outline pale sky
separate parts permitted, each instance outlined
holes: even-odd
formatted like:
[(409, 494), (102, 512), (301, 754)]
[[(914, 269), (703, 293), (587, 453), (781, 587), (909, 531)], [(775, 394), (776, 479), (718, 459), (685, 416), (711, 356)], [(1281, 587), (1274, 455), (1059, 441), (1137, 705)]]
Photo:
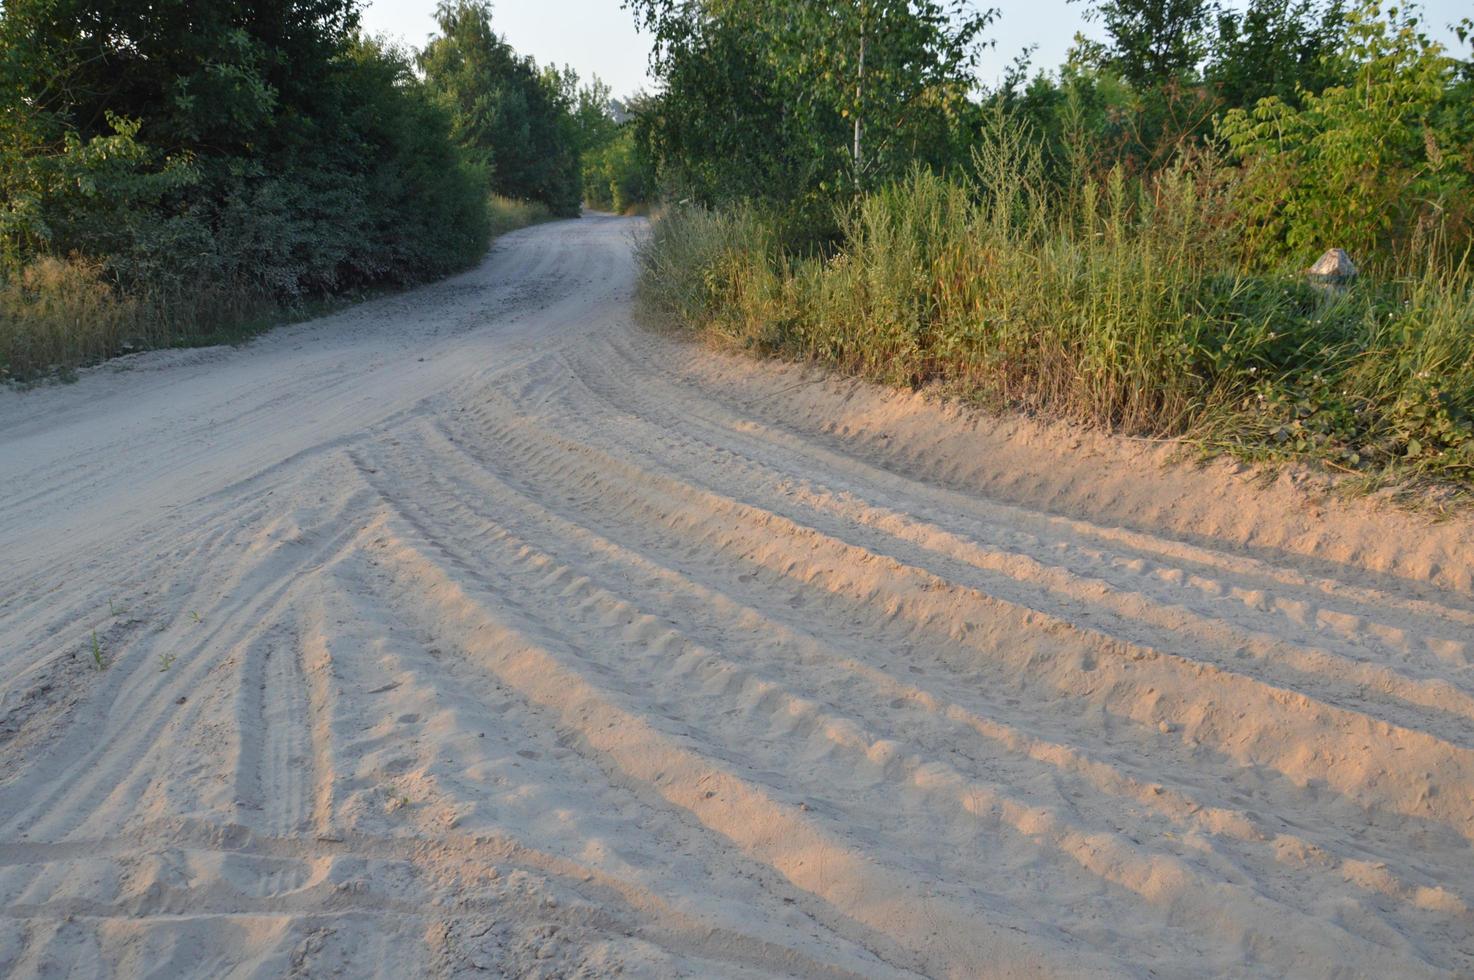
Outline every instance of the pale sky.
[[(635, 31), (633, 16), (616, 0), (502, 0), (494, 2), (493, 22), (518, 52), (533, 55), (540, 63), (571, 64), (584, 78), (594, 73), (610, 84), (616, 96), (626, 96), (640, 88), (653, 88), (646, 71), (650, 40)], [(1032, 42), (1039, 44), (1031, 63), (1036, 67), (1055, 68), (1061, 63), (1076, 31), (1098, 36), (1100, 30), (1083, 22), (1083, 4), (1056, 0), (980, 0), (980, 5), (1000, 7), (1001, 15), (989, 32), (997, 46), (984, 53), (979, 75), (986, 82), (995, 81), (1020, 50)], [(366, 29), (418, 47), (435, 31), (435, 0), (371, 0), (362, 18)], [(1423, 6), (1430, 35), (1452, 46), (1455, 38), (1444, 26), (1468, 14), (1468, 0), (1432, 0)]]

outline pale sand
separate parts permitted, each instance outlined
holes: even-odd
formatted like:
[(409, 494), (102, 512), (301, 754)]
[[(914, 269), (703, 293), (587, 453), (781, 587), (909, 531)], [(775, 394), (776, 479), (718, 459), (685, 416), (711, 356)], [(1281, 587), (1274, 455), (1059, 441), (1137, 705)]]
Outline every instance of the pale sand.
[[(476, 272), (271, 335), (244, 349), (148, 354), (88, 372), (78, 384), (0, 396), (0, 976), (788, 975), (1424, 977), (1474, 974), (1474, 521), (1436, 522), (1285, 477), (1265, 488), (1227, 464), (1171, 466), (1165, 448), (1032, 423), (987, 421), (931, 402), (670, 341), (631, 324), (633, 221), (593, 217), (512, 234)], [(92, 667), (93, 632), (110, 667)]]

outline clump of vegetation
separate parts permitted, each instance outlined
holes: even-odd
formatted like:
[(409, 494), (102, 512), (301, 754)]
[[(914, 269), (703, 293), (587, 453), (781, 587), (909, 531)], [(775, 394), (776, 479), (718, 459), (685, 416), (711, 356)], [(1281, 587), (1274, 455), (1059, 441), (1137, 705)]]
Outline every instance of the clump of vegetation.
[[(1355, 471), (1474, 481), (1474, 270), (1470, 263), (1470, 201), (1474, 201), (1474, 74), (1417, 31), (1414, 20), (1387, 18), (1373, 5), (1354, 12), (1258, 3), (1216, 51), (1200, 36), (1142, 47), (1126, 35), (1152, 23), (1153, 0), (1116, 0), (1105, 12), (1119, 43), (1083, 53), (1056, 79), (1037, 77), (1026, 92), (1004, 89), (977, 106), (958, 141), (967, 149), (942, 166), (917, 158), (868, 187), (865, 160), (834, 163), (804, 201), (789, 195), (711, 194), (690, 182), (689, 205), (670, 210), (641, 249), (642, 295), (669, 318), (760, 353), (811, 358), (890, 384), (938, 384), (981, 405), (1074, 419), (1137, 434), (1192, 436), (1206, 446), (1254, 456), (1303, 456)], [(1303, 271), (1329, 245), (1350, 248), (1364, 272), (1350, 284), (1332, 287), (1308, 281)], [(1274, 58), (1276, 32), (1318, 23), (1313, 59)], [(1283, 75), (1255, 88), (1234, 57), (1277, 63)], [(1258, 100), (1251, 108), (1225, 107), (1223, 93), (1244, 90)], [(771, 57), (769, 79), (785, 85), (782, 57)], [(693, 166), (689, 154), (664, 172), (674, 180)], [(1103, 93), (1112, 91), (1120, 111), (1101, 111)], [(828, 200), (826, 225), (810, 200)]]
[(100, 641), (95, 630), (91, 632), (90, 654), (94, 669), (99, 673), (109, 668), (111, 662), (105, 655)]
[(246, 6), (215, 0), (130, 4), (94, 0), (13, 0), (0, 7), (0, 377), (29, 378), (132, 350), (232, 338), (336, 298), (426, 281), (466, 267), (483, 256), (491, 234), (546, 216), (578, 213), (583, 125), (575, 118), (580, 89), (573, 73), (539, 69), (494, 33), (486, 3), (448, 3), (439, 10), (442, 33), (417, 56), (363, 36), (358, 25), (359, 0), (299, 0)]
[(843, 219), (844, 246), (832, 255), (796, 255), (780, 249), (770, 223), (755, 209), (677, 209), (656, 225), (641, 254), (645, 294), (670, 317), (760, 353), (812, 358), (888, 384), (938, 384), (987, 407), (1045, 413), (1139, 434), (1190, 435), (1249, 454), (1271, 451), (1317, 456), (1347, 468), (1399, 466), (1466, 480), (1474, 474), (1474, 285), (1467, 267), (1430, 262), (1421, 275), (1356, 283), (1342, 290), (1318, 289), (1299, 276), (1245, 272), (1233, 259), (1236, 229), (1219, 223), (1225, 190), (1212, 191), (1213, 173), (1182, 168), (1133, 189), (1120, 175), (1085, 185), (1073, 207), (1051, 201), (1026, 175), (992, 190), (922, 171), (863, 198)]
[(554, 214), (546, 205), (539, 202), (507, 197), (494, 194), (488, 199), (488, 209), (489, 221), (492, 237), (496, 237), (514, 230), (554, 219)]
[(630, 213), (646, 207), (656, 195), (653, 169), (632, 126), (626, 125), (601, 145), (594, 147), (584, 156), (584, 200), (590, 207), (620, 213)]
[(41, 369), (96, 360), (125, 348), (141, 326), (136, 302), (117, 295), (104, 278), (100, 264), (83, 260), (70, 261), (42, 255), (0, 279), (0, 367), (26, 375)]

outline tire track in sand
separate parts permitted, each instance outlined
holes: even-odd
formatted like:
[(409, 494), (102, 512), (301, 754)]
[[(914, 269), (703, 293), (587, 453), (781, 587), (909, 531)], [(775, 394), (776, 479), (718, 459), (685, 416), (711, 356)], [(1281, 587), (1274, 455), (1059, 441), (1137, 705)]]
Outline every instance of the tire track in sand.
[[(992, 423), (912, 398), (702, 351), (632, 326), (632, 221), (593, 217), (518, 232), (466, 276), (271, 334), (244, 350), (145, 355), (140, 372), (94, 372), (66, 389), (0, 393), (0, 549), (12, 569), (0, 605), (0, 974), (331, 975), (1072, 976), (1467, 976), (1474, 972), (1474, 595), (1474, 520), (1439, 523), (1204, 470), (1163, 470), (1146, 450), (1024, 423)], [(94, 628), (116, 656), (106, 671), (76, 666)]]

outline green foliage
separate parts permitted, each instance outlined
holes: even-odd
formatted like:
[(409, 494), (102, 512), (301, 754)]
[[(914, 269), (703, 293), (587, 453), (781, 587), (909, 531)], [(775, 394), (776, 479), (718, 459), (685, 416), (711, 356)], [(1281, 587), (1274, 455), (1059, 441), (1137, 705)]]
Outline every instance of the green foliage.
[(584, 200), (592, 207), (624, 214), (651, 200), (656, 192), (653, 171), (633, 128), (626, 126), (618, 131), (607, 143), (587, 153), (584, 158)]
[(43, 250), (65, 252), (81, 250), (103, 255), (124, 253), (154, 230), (153, 221), (169, 196), (199, 183), (199, 172), (186, 158), (167, 158), (138, 139), (140, 122), (104, 113), (110, 130), (85, 140), (74, 130), (63, 131), (58, 149), (51, 152), (16, 141), (7, 146), (0, 181), (5, 203), (0, 216), (1, 254), (12, 263)]
[[(491, 229), (487, 200), (492, 168), (523, 197), (541, 200), (563, 213), (576, 213), (580, 189), (576, 141), (599, 120), (573, 114), (572, 74), (539, 72), (495, 39), (482, 51), (468, 41), (488, 35), (484, 7), (442, 11), (458, 35), (431, 44), (429, 80), (417, 78), (413, 56), (359, 36), (356, 0), (286, 0), (244, 5), (222, 0), (168, 0), (145, 5), (117, 0), (11, 0), (0, 8), (0, 377), (22, 377), (124, 351), (228, 332), (329, 295), (424, 281), (466, 266), (483, 254)], [(458, 58), (505, 71), (504, 83), (468, 117), (447, 93), (442, 67)], [(472, 130), (497, 145), (464, 138)]]
[[(697, 17), (694, 12), (648, 4), (641, 7), (658, 40), (651, 67), (664, 84), (665, 93), (636, 120), (637, 137), (656, 164), (659, 180), (670, 197), (716, 203), (766, 197), (800, 209), (820, 191), (825, 176), (843, 171), (844, 130), (838, 115), (819, 116), (812, 110), (802, 119), (787, 109), (794, 101), (772, 69), (761, 36), (733, 17)], [(793, 151), (793, 147), (821, 147), (819, 156)]]
[(709, 203), (754, 197), (779, 202), (824, 224), (831, 201), (866, 184), (895, 177), (919, 159), (939, 167), (957, 161), (978, 37), (994, 14), (973, 12), (967, 3), (932, 0), (857, 0), (825, 4), (778, 0), (713, 0), (694, 4), (668, 0), (636, 0), (631, 4), (657, 39), (652, 65), (666, 87), (657, 110), (645, 122), (643, 132), (662, 179), (678, 194)]
[(785, 251), (772, 218), (748, 206), (721, 211), (678, 209), (658, 223), (641, 253), (642, 294), (669, 317), (758, 352), (809, 357), (891, 384), (937, 383), (982, 405), (1062, 416), (1141, 434), (1188, 435), (1244, 454), (1314, 455), (1341, 467), (1429, 473), (1463, 481), (1474, 475), (1474, 274), (1433, 262), (1417, 278), (1365, 282), (1344, 291), (1314, 289), (1297, 276), (1243, 273), (1237, 260), (1245, 231), (1235, 212), (1235, 173), (1210, 156), (1178, 164), (1144, 181), (1130, 181), (1119, 169), (1066, 195), (1047, 178), (1041, 145), (1001, 110), (987, 119), (968, 180), (946, 179), (922, 170), (866, 195), (843, 214), (844, 246), (827, 258)]
[(1167, 165), (1198, 140), (1210, 126), (1218, 104), (1203, 86), (1186, 86), (1177, 82), (1141, 93), (1100, 63), (1076, 59), (1062, 69), (1056, 78), (1038, 73), (1022, 91), (1004, 90), (994, 97), (1012, 113), (1028, 122), (1044, 142), (1046, 165), (1053, 180), (1062, 187), (1087, 176), (1100, 175), (1118, 166), (1133, 175), (1153, 172)]
[(493, 29), (491, 5), (483, 0), (461, 0), (441, 3), (436, 12), (441, 35), (432, 39), (418, 57), (429, 88), (453, 110), (455, 140), (486, 168), (490, 178), (489, 189), (496, 194), (541, 202), (558, 215), (577, 216), (582, 188), (579, 161), (579, 123), (574, 118), (576, 78), (554, 70), (541, 71), (531, 58), (519, 56)]
[(836, 113), (849, 126), (851, 178), (856, 187), (899, 175), (917, 160), (941, 167), (952, 159), (946, 148), (972, 85), (970, 73), (976, 62), (976, 41), (997, 12), (974, 12), (967, 3), (905, 0), (858, 0), (829, 4), (775, 2), (764, 0), (737, 12), (768, 31), (769, 63), (789, 91), (805, 94), (795, 105), (801, 114), (807, 106), (819, 107), (819, 114)]
[[(1026, 61), (1018, 63), (995, 96), (1031, 122), (1045, 140), (1048, 160), (1056, 180), (1072, 179), (1081, 172), (1101, 174), (1118, 165), (1133, 174), (1155, 172), (1212, 135), (1215, 119), (1231, 108), (1250, 108), (1261, 98), (1272, 94), (1297, 107), (1303, 95), (1316, 93), (1347, 78), (1346, 64), (1330, 57), (1341, 43), (1344, 15), (1338, 0), (1321, 7), (1312, 0), (1252, 0), (1243, 11), (1197, 2), (1191, 41), (1179, 40), (1180, 55), (1169, 57), (1166, 48), (1151, 57), (1161, 62), (1154, 68), (1147, 64), (1151, 38), (1123, 38), (1103, 45), (1078, 37), (1066, 64), (1053, 75), (1041, 71), (1028, 79)], [(1128, 21), (1152, 19), (1164, 10), (1148, 4), (1151, 10), (1132, 8)], [(1216, 16), (1216, 30), (1205, 27), (1209, 15)], [(1123, 18), (1129, 12), (1110, 8)]]
[(1122, 80), (1144, 99), (1182, 87), (1203, 86), (1206, 94), (1225, 107), (1248, 107), (1270, 94), (1294, 102), (1302, 91), (1317, 92), (1343, 79), (1341, 68), (1329, 56), (1339, 43), (1345, 23), (1344, 0), (1251, 0), (1241, 9), (1211, 0), (1081, 0), (1089, 6), (1088, 18), (1101, 20), (1109, 39), (1105, 44), (1078, 39), (1070, 66), (1105, 72)]
[(570, 101), (576, 147), (583, 155), (607, 145), (618, 137), (622, 128), (612, 114), (614, 103), (610, 87), (594, 75), (588, 84), (580, 84), (578, 76), (570, 69), (566, 69), (562, 74), (562, 85)]
[(1470, 154), (1474, 123), (1474, 102), (1454, 98), (1458, 64), (1419, 31), (1416, 19), (1406, 14), (1389, 21), (1374, 2), (1348, 16), (1348, 33), (1334, 58), (1350, 82), (1303, 95), (1301, 109), (1271, 95), (1249, 110), (1232, 110), (1223, 117), (1218, 131), (1244, 169), (1243, 210), (1252, 234), (1245, 253), (1256, 264), (1286, 259), (1308, 262), (1329, 245), (1345, 248), (1362, 261), (1392, 266), (1394, 257), (1436, 233), (1467, 242), (1474, 198), (1474, 158)]
[(627, 102), (614, 102), (609, 87), (595, 77), (586, 85), (577, 85), (577, 78), (570, 71), (566, 87), (573, 92), (574, 114), (582, 163), (583, 201), (591, 207), (623, 213), (642, 207), (656, 196), (657, 180), (646, 142), (637, 136), (638, 124), (634, 118), (648, 110), (651, 100), (642, 94)]
[(1147, 91), (1190, 76), (1208, 52), (1214, 9), (1206, 0), (1085, 0), (1088, 9), (1087, 17), (1101, 21), (1112, 43), (1101, 51), (1100, 63), (1139, 91)]
[(1242, 12), (1229, 7), (1218, 12), (1216, 37), (1202, 74), (1224, 106), (1248, 108), (1271, 95), (1296, 106), (1304, 93), (1317, 94), (1331, 85), (1344, 83), (1345, 64), (1332, 57), (1342, 39), (1346, 14), (1342, 0), (1330, 0), (1322, 5), (1313, 0), (1251, 0)]

